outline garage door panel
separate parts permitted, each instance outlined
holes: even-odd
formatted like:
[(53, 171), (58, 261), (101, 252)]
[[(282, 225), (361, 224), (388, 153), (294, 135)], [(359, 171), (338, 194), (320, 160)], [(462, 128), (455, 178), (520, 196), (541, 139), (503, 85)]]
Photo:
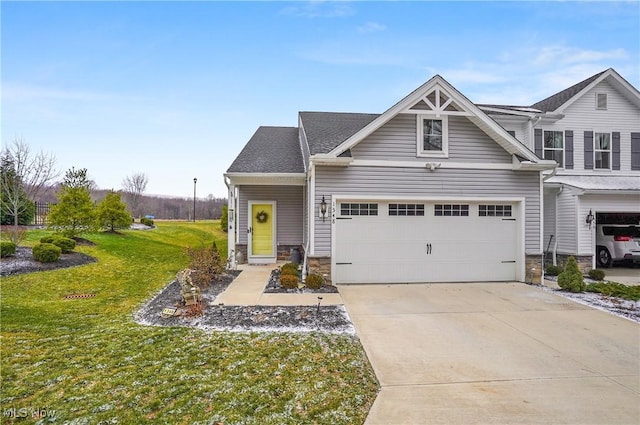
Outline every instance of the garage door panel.
[(472, 205), (467, 216), (434, 216), (433, 205), (425, 205), (425, 216), (387, 216), (388, 203), (380, 203), (378, 209), (380, 216), (358, 217), (336, 221), (335, 228), (336, 248), (335, 253), (336, 271), (336, 282), (343, 283), (439, 282), (470, 281), (496, 281), (515, 280), (516, 273), (518, 221), (514, 218), (490, 217), (478, 217), (478, 206)]

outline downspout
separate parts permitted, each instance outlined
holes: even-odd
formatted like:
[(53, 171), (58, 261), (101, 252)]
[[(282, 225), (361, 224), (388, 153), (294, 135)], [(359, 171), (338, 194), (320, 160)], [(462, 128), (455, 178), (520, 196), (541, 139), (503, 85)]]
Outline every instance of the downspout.
[(304, 254), (302, 273), (302, 280), (305, 281), (307, 274), (307, 269), (309, 252), (311, 244), (311, 229), (314, 224), (314, 205), (315, 191), (312, 187), (313, 180), (312, 176), (315, 171), (315, 166), (313, 162), (309, 160), (309, 165), (307, 185), (308, 190), (307, 195), (307, 212), (308, 216), (307, 221), (307, 241)]
[(553, 252), (552, 258), (554, 267), (555, 266), (557, 266), (557, 258), (558, 236), (558, 231), (557, 233), (558, 227), (557, 221), (558, 213), (558, 198), (559, 196), (562, 192), (564, 188), (564, 185), (561, 185), (556, 195), (556, 199), (555, 212), (556, 215), (555, 220), (555, 233), (556, 235), (554, 239)]
[(228, 215), (231, 209), (232, 216), (230, 220), (229, 219), (229, 215), (227, 217), (228, 222), (227, 226), (228, 242), (227, 258), (227, 262), (229, 269), (233, 270), (237, 270), (237, 262), (235, 252), (235, 246), (236, 236), (235, 227), (233, 229), (233, 233), (229, 231), (229, 220), (233, 225), (234, 226), (237, 224), (235, 218), (235, 208), (229, 208), (229, 205), (232, 200), (235, 205), (235, 198), (231, 192), (231, 188), (227, 179), (229, 178), (225, 175), (222, 177), (227, 188), (228, 197), (227, 206)]

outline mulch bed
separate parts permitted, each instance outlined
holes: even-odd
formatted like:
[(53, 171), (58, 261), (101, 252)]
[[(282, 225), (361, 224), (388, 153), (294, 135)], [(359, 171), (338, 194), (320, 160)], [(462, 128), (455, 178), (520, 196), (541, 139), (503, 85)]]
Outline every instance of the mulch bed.
[(307, 287), (299, 288), (285, 288), (281, 286), (279, 281), (280, 275), (280, 270), (276, 269), (271, 272), (270, 278), (266, 287), (265, 288), (264, 293), (290, 293), (294, 294), (307, 293), (338, 293), (338, 289), (332, 285), (324, 285), (317, 289), (312, 289)]
[(137, 311), (134, 315), (136, 322), (146, 325), (195, 327), (206, 330), (223, 331), (235, 331), (308, 332), (313, 331), (354, 334), (355, 332), (345, 308), (341, 305), (321, 306), (238, 306), (214, 305), (213, 301), (235, 278), (240, 272), (229, 272), (202, 290), (204, 313), (201, 317), (190, 317), (180, 316), (162, 317), (162, 311), (166, 308), (176, 308), (180, 311), (185, 312), (181, 299), (180, 287), (177, 281), (173, 281)]
[(25, 247), (17, 247), (15, 255), (0, 259), (0, 276), (9, 276), (35, 272), (52, 270), (77, 266), (92, 263), (98, 261), (94, 258), (82, 253), (74, 252), (62, 254), (57, 262), (49, 263), (42, 263), (33, 259), (32, 254), (32, 249)]

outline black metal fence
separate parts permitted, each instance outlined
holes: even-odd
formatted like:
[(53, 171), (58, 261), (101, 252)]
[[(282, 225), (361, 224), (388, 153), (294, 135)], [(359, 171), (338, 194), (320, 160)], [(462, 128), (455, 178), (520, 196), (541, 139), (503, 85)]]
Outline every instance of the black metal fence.
[(34, 225), (45, 225), (48, 223), (47, 219), (50, 209), (51, 205), (55, 205), (55, 204), (35, 202), (35, 206)]

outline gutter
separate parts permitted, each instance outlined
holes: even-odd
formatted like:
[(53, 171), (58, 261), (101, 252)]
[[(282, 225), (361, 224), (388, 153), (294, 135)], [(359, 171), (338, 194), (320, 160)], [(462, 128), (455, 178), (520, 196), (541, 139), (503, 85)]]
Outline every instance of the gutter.
[(341, 166), (348, 166), (353, 162), (354, 158), (352, 157), (338, 157), (331, 155), (321, 154), (317, 154), (309, 157), (310, 162), (311, 162), (315, 165)]

